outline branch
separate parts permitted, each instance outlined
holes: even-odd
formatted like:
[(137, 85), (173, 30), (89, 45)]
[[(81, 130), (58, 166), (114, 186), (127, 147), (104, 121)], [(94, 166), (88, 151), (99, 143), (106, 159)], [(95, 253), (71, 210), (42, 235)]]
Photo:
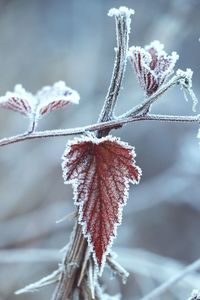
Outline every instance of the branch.
[(159, 287), (155, 289), (147, 295), (140, 300), (155, 300), (156, 298), (157, 297), (166, 292), (171, 286), (175, 284), (181, 280), (186, 276), (200, 268), (200, 259), (197, 260), (188, 266), (182, 271), (168, 280), (164, 283), (159, 286)]
[(122, 283), (125, 284), (126, 284), (128, 276), (129, 276), (129, 274), (119, 263), (115, 261), (115, 259), (110, 256), (108, 256), (107, 259), (107, 263), (114, 272), (119, 275), (122, 279)]
[(113, 119), (113, 114), (117, 99), (120, 91), (121, 85), (125, 70), (127, 58), (128, 46), (131, 20), (130, 16), (135, 12), (132, 10), (130, 10), (125, 7), (121, 7), (118, 9), (111, 9), (108, 14), (110, 16), (115, 16), (116, 25), (117, 47), (115, 50), (116, 52), (116, 56), (111, 81), (105, 101), (101, 112), (99, 117), (98, 122), (102, 122), (107, 121)]
[[(124, 114), (119, 117), (122, 118), (126, 118), (130, 116), (134, 116), (140, 113), (144, 112), (145, 115), (149, 110), (150, 106), (156, 101), (167, 91), (172, 87), (179, 84), (183, 84), (183, 81), (185, 81), (188, 79), (188, 75), (189, 77), (187, 70), (185, 73), (184, 71), (180, 72), (180, 71), (181, 70), (177, 71), (178, 75), (177, 74), (170, 79), (167, 83), (160, 87), (158, 91), (157, 91), (144, 101), (140, 104), (134, 107), (130, 110)], [(184, 87), (187, 88), (187, 86)]]
[(180, 122), (191, 123), (195, 123), (199, 124), (200, 122), (200, 115), (192, 116), (187, 116), (171, 115), (167, 115), (153, 114), (149, 114), (145, 116), (134, 117), (131, 119), (130, 117), (129, 120), (127, 123), (129, 122), (140, 121), (144, 120), (145, 121), (157, 121), (174, 122)]
[(71, 234), (70, 241), (64, 260), (62, 264), (62, 270), (61, 274), (60, 279), (56, 288), (53, 295), (52, 300), (57, 300), (72, 299), (72, 296), (77, 285), (77, 275), (80, 274), (80, 269), (83, 263), (84, 258), (87, 250), (87, 243), (83, 236), (81, 226), (76, 222), (75, 226), (74, 227), (73, 233)]
[(42, 278), (38, 281), (34, 283), (30, 284), (25, 287), (21, 289), (16, 291), (15, 294), (17, 295), (25, 293), (35, 292), (42, 288), (43, 287), (50, 285), (59, 281), (60, 276), (61, 272), (61, 270), (59, 267), (58, 269), (54, 271), (49, 275), (46, 276)]
[[(116, 53), (116, 60), (110, 87), (101, 113), (97, 124), (82, 127), (67, 129), (51, 130), (34, 132), (30, 131), (25, 133), (0, 140), (0, 147), (10, 144), (31, 139), (52, 137), (61, 136), (67, 136), (86, 133), (86, 131), (98, 131), (97, 133), (98, 137), (108, 134), (111, 129), (120, 127), (127, 123), (138, 121), (153, 120), (173, 122), (193, 122), (200, 123), (200, 115), (192, 116), (180, 116), (158, 115), (152, 115), (148, 114), (151, 105), (170, 88), (179, 83), (183, 89), (184, 87), (191, 95), (191, 72), (187, 71), (178, 70), (176, 75), (151, 96), (140, 104), (120, 116), (116, 119), (111, 119), (120, 88), (125, 69), (128, 44), (128, 40), (130, 29), (130, 23), (131, 21), (130, 16), (134, 12), (123, 7), (118, 10), (114, 9), (110, 10), (109, 15), (115, 15), (116, 19), (118, 47)], [(197, 98), (192, 97), (194, 101), (193, 106), (196, 105)]]
[(111, 129), (125, 125), (125, 124), (140, 121), (158, 121), (177, 122), (196, 123), (200, 123), (200, 115), (192, 116), (165, 115), (160, 115), (151, 114), (147, 115), (131, 116), (122, 118), (122, 116), (114, 120), (101, 123), (98, 123), (87, 126), (74, 128), (54, 130), (36, 131), (33, 133), (26, 133), (13, 136), (6, 138), (0, 139), (0, 147), (15, 143), (21, 142), (22, 141), (35, 139), (55, 137), (62, 136), (69, 136), (73, 135), (84, 134), (88, 132), (101, 131), (107, 129), (111, 130)]

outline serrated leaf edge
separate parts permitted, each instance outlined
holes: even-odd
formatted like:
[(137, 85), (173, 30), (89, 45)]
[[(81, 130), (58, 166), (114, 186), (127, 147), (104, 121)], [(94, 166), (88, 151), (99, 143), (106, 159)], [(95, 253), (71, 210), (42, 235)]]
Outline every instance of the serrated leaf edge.
[(87, 240), (89, 249), (92, 254), (95, 264), (97, 275), (101, 276), (103, 272), (107, 256), (110, 252), (112, 245), (117, 233), (117, 229), (120, 224), (121, 226), (122, 218), (122, 214), (123, 208), (127, 203), (128, 198), (129, 194), (129, 189), (130, 187), (129, 182), (133, 184), (138, 184), (142, 175), (142, 171), (139, 166), (134, 165), (138, 172), (138, 180), (131, 180), (125, 177), (125, 187), (123, 203), (119, 205), (118, 214), (118, 222), (114, 223), (113, 233), (110, 237), (108, 245), (106, 250), (103, 255), (102, 260), (101, 267), (99, 267), (95, 253), (94, 247), (92, 243), (92, 239), (90, 233), (86, 233), (86, 227), (87, 225), (85, 221), (81, 221), (83, 216), (83, 209), (84, 201), (77, 202), (77, 198), (78, 192), (77, 194), (78, 180), (76, 179), (68, 180), (66, 176), (66, 165), (69, 160), (66, 157), (69, 152), (71, 148), (74, 144), (80, 144), (84, 142), (90, 142), (98, 145), (106, 141), (116, 142), (117, 143), (131, 152), (132, 158), (132, 164), (135, 164), (135, 156), (136, 158), (135, 148), (131, 146), (127, 143), (122, 141), (119, 137), (114, 137), (110, 135), (100, 138), (90, 135), (92, 136), (86, 136), (76, 137), (72, 140), (68, 141), (66, 148), (62, 156), (62, 165), (64, 184), (72, 184), (73, 190), (73, 197), (74, 203), (78, 208), (79, 215), (78, 218), (78, 222), (82, 227), (82, 231), (84, 236)]

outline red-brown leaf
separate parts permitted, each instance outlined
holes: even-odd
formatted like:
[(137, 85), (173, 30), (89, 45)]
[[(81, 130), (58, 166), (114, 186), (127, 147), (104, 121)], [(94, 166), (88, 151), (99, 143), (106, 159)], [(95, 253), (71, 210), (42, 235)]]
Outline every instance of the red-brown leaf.
[(80, 97), (78, 93), (74, 90), (66, 86), (65, 82), (60, 81), (50, 86), (45, 86), (34, 95), (28, 92), (23, 88), (21, 84), (16, 85), (13, 92), (7, 92), (4, 96), (0, 97), (0, 107), (19, 112), (24, 115), (28, 116), (32, 120), (33, 120), (37, 123), (38, 119), (44, 115), (54, 110), (63, 108), (67, 105), (71, 103), (78, 104)]
[(79, 222), (83, 227), (83, 232), (93, 253), (94, 259), (97, 265), (98, 270), (102, 271), (106, 256), (108, 253), (113, 240), (116, 235), (116, 230), (121, 221), (121, 215), (122, 207), (126, 202), (128, 196), (129, 182), (138, 183), (142, 171), (135, 164), (134, 158), (135, 156), (134, 148), (116, 138), (109, 136), (99, 139), (92, 137), (84, 137), (73, 141), (69, 143), (63, 157), (63, 174), (65, 183), (73, 183), (75, 204), (79, 207)]
[(53, 84), (55, 85), (50, 86), (46, 86), (41, 89), (36, 95), (37, 99), (39, 100), (38, 109), (38, 114), (40, 117), (46, 114), (55, 110), (63, 108), (69, 104), (71, 103), (78, 104), (80, 98), (78, 93), (67, 86), (66, 86), (65, 82), (61, 81), (60, 81)]
[(26, 116), (30, 116), (32, 112), (32, 109), (34, 101), (35, 100), (33, 95), (32, 94), (27, 92), (22, 86), (21, 84), (17, 84), (14, 89), (14, 92), (7, 92), (5, 95), (5, 96), (0, 97), (0, 107), (15, 111), (20, 113)]
[(19, 112), (24, 115), (27, 115), (31, 113), (31, 108), (29, 104), (26, 99), (15, 97), (17, 96), (11, 96), (13, 97), (9, 97), (6, 101), (1, 101), (0, 103), (0, 107), (15, 111)]

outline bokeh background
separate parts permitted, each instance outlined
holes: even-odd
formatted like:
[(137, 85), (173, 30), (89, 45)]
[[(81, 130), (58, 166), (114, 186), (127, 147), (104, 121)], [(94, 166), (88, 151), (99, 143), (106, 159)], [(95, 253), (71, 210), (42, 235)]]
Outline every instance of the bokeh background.
[[(2, 96), (7, 90), (12, 91), (15, 83), (22, 83), (25, 88), (33, 93), (45, 85), (50, 85), (59, 80), (65, 80), (68, 85), (77, 90), (81, 96), (80, 104), (50, 114), (40, 122), (39, 129), (53, 129), (87, 125), (96, 122), (109, 84), (114, 60), (115, 32), (114, 20), (106, 16), (109, 8), (124, 5), (135, 9), (136, 13), (133, 17), (130, 45), (145, 45), (156, 39), (164, 43), (168, 52), (175, 50), (181, 55), (176, 68), (192, 68), (194, 72), (193, 86), (196, 93), (200, 98), (200, 41), (200, 0), (129, 0), (124, 1), (114, 0), (56, 0), (36, 0), (32, 1), (20, 0), (0, 0), (0, 91)], [(143, 175), (140, 185), (131, 187), (129, 201), (124, 210), (123, 224), (119, 229), (114, 245), (119, 260), (130, 273), (127, 284), (123, 285), (107, 271), (105, 277), (111, 295), (122, 291), (124, 300), (138, 299), (182, 269), (183, 265), (187, 264), (200, 257), (200, 183), (200, 150), (196, 136), (198, 127), (191, 124), (176, 124), (148, 122), (130, 124), (113, 133), (135, 146), (137, 154), (137, 164), (143, 169)], [(61, 157), (67, 141), (66, 137), (29, 141), (0, 148), (0, 300), (27, 299), (50, 299), (54, 287), (46, 287), (36, 294), (14, 295), (14, 291), (48, 274), (56, 268), (60, 255), (57, 250), (67, 243), (74, 221), (70, 219), (58, 224), (56, 220), (73, 211), (72, 188), (63, 184), (61, 168)], [(118, 114), (124, 112), (138, 103), (143, 99), (143, 93), (138, 85), (132, 68), (128, 65), (116, 112)], [(152, 113), (192, 114), (191, 101), (186, 102), (179, 88), (175, 87), (153, 106)], [(29, 121), (16, 113), (0, 110), (0, 136), (4, 137), (14, 135), (25, 131)], [(200, 288), (200, 273), (195, 273), (173, 287), (161, 299), (186, 300), (193, 288)]]

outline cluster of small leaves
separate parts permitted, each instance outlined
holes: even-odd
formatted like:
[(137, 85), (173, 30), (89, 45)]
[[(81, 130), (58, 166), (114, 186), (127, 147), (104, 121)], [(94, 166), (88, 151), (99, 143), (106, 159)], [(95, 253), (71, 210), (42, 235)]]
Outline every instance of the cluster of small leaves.
[(134, 68), (139, 82), (141, 86), (144, 90), (146, 97), (151, 95), (158, 90), (158, 89), (167, 79), (174, 71), (175, 65), (179, 57), (177, 53), (173, 52), (169, 55), (163, 50), (164, 46), (158, 41), (154, 41), (149, 45), (142, 48), (138, 46), (132, 46), (129, 50), (129, 59)]
[[(139, 83), (144, 91), (144, 93), (147, 98), (155, 93), (165, 83), (174, 72), (174, 70), (176, 63), (180, 56), (174, 51), (169, 56), (164, 50), (164, 45), (158, 41), (154, 41), (149, 44), (143, 48), (137, 46), (133, 46), (129, 48), (129, 52), (128, 54), (129, 60), (135, 71)], [(185, 98), (188, 102), (187, 93), (189, 94), (193, 102), (193, 106), (192, 108), (193, 112), (196, 112), (196, 107), (198, 103), (198, 100), (195, 95), (192, 88), (192, 81), (193, 71), (189, 68), (185, 71), (178, 69), (176, 72), (177, 77), (183, 78), (179, 82), (180, 86), (184, 93)]]
[(16, 85), (13, 92), (7, 92), (4, 96), (0, 97), (0, 107), (4, 108), (21, 113), (22, 115), (26, 116), (30, 119), (31, 125), (30, 131), (33, 131), (35, 129), (39, 119), (45, 115), (57, 109), (63, 108), (70, 103), (78, 103), (80, 98), (78, 93), (65, 85), (65, 82), (60, 81), (51, 86), (45, 86), (34, 95), (26, 91), (20, 84)]

